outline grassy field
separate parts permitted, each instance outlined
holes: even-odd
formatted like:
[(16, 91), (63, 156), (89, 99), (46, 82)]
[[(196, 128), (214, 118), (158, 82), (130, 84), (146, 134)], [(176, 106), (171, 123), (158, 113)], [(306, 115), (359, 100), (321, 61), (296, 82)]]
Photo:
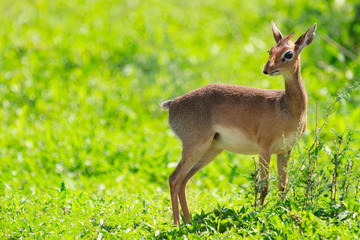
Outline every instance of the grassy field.
[[(360, 237), (359, 149), (360, 99), (358, 88), (360, 80), (360, 6), (355, 0), (347, 1), (243, 1), (184, 0), (180, 1), (151, 0), (147, 1), (79, 0), (72, 1), (56, 0), (13, 1), (2, 0), (0, 6), (0, 201), (0, 239), (7, 239), (196, 239), (226, 239), (230, 238), (269, 239), (355, 239)], [(283, 202), (278, 198), (275, 159), (271, 163), (270, 191), (264, 207), (254, 209), (254, 162), (252, 157), (223, 153), (211, 164), (191, 179), (187, 189), (193, 224), (173, 226), (168, 179), (180, 158), (181, 143), (172, 132), (167, 122), (167, 113), (161, 110), (159, 103), (210, 83), (228, 83), (263, 88), (284, 89), (282, 77), (269, 78), (261, 73), (268, 56), (267, 51), (274, 43), (270, 26), (273, 19), (284, 34), (295, 31), (295, 39), (317, 21), (318, 27), (315, 40), (302, 54), (302, 75), (309, 99), (307, 131), (296, 147), (290, 163), (288, 194)], [(319, 135), (313, 133), (327, 120)], [(334, 109), (328, 109), (335, 101)]]

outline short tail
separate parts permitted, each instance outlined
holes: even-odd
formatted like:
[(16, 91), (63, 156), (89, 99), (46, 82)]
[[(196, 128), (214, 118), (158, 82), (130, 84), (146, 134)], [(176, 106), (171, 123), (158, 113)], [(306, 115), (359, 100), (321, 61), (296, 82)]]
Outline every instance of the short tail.
[(170, 106), (172, 102), (172, 100), (170, 100), (163, 102), (161, 105), (162, 109), (165, 110), (169, 110)]

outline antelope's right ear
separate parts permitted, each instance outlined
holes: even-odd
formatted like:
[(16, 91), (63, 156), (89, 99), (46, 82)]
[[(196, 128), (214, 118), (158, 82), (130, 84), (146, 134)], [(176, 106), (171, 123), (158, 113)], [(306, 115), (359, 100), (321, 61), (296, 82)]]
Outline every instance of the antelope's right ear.
[(280, 31), (276, 26), (274, 22), (275, 21), (271, 21), (271, 24), (274, 38), (277, 44), (282, 38), (283, 38), (283, 36)]
[(314, 25), (303, 34), (299, 37), (295, 43), (296, 50), (300, 53), (306, 46), (310, 45), (313, 40), (315, 36), (315, 33), (317, 26), (316, 22)]

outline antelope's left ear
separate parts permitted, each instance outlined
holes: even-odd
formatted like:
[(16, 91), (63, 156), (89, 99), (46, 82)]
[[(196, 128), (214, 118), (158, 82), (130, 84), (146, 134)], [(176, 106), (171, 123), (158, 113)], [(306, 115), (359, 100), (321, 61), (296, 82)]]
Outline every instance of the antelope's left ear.
[(299, 54), (306, 46), (310, 45), (313, 40), (315, 36), (315, 32), (317, 27), (317, 23), (314, 24), (314, 25), (298, 38), (295, 43), (295, 49)]

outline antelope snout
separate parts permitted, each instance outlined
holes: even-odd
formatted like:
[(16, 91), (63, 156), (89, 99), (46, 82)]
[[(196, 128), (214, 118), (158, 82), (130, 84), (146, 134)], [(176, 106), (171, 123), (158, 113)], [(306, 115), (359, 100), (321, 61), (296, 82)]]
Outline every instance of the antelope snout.
[(264, 67), (263, 73), (266, 74), (270, 73), (269, 72), (268, 70), (269, 66), (269, 63), (268, 61)]

